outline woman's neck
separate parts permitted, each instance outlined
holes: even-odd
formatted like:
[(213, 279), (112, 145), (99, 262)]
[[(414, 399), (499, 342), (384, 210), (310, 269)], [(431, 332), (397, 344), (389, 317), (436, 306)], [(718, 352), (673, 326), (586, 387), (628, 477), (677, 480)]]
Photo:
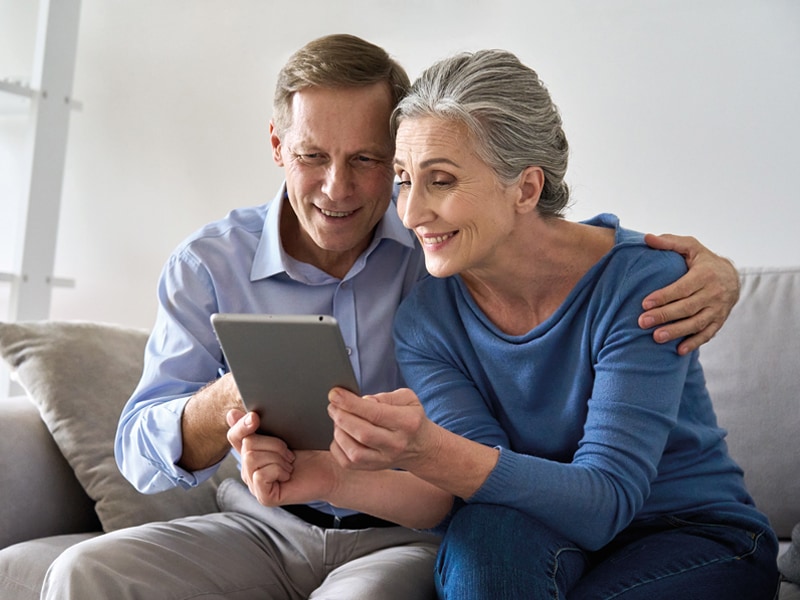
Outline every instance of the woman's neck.
[(531, 227), (521, 230), (509, 240), (508, 251), (491, 265), (484, 268), (464, 271), (461, 276), (474, 300), (491, 321), (504, 332), (513, 335), (525, 334), (550, 317), (564, 301), (581, 278), (614, 246), (614, 230), (571, 222), (559, 219), (539, 219)]

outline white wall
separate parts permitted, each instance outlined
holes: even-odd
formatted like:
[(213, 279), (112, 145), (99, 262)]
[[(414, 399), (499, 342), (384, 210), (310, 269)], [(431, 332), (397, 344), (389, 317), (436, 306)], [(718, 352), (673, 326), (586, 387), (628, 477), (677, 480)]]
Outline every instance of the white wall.
[(273, 2), (265, 0), (83, 0), (74, 94), (84, 107), (72, 117), (55, 275), (76, 279), (77, 287), (54, 292), (52, 318), (95, 319), (149, 328), (155, 313), (155, 285), (165, 257), (186, 234), (236, 206), (264, 202), (274, 194), (282, 173), (270, 160), (267, 131), (275, 73), (291, 52), (307, 41), (325, 33), (350, 32), (384, 46), (416, 76), (429, 62), (458, 50), (497, 47), (509, 48), (540, 73), (562, 111), (572, 150), (573, 219), (609, 210), (622, 216), (623, 224), (637, 229), (692, 234), (741, 266), (800, 264), (800, 249), (793, 233), (800, 216), (796, 178), (800, 161), (800, 2), (789, 0), (407, 0)]

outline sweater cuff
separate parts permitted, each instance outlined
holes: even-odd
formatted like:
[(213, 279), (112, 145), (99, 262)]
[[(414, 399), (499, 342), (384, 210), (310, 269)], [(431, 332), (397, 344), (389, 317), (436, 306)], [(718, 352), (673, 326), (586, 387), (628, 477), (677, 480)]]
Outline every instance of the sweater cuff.
[(508, 490), (514, 480), (514, 472), (518, 473), (519, 469), (516, 465), (518, 455), (505, 448), (495, 445), (495, 449), (499, 450), (499, 457), (496, 465), (483, 484), (470, 498), (466, 499), (467, 503), (480, 503), (495, 504), (502, 503), (500, 498), (507, 495)]

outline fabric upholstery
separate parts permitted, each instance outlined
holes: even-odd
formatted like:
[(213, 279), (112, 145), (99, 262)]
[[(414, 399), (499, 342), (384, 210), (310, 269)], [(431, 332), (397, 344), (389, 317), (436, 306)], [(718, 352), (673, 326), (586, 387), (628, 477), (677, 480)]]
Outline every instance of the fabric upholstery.
[(795, 445), (800, 435), (800, 268), (782, 270), (748, 269), (741, 272), (741, 295), (727, 322), (714, 339), (700, 349), (700, 357), (720, 424), (730, 432), (727, 439), (731, 454), (744, 469), (746, 483), (758, 506), (766, 514), (779, 537), (788, 539), (794, 525), (800, 521), (800, 465)]
[(0, 418), (0, 536), (0, 548), (34, 537), (99, 530), (100, 526), (94, 510), (94, 503), (88, 498), (40, 417), (38, 410), (27, 397), (21, 396), (0, 400), (2, 411)]
[(113, 457), (113, 441), (120, 412), (137, 382), (142, 369), (143, 353), (148, 333), (144, 331), (99, 323), (46, 321), (42, 322), (0, 323), (0, 353), (13, 369), (17, 379), (37, 406), (50, 433), (88, 495), (92, 499), (103, 530), (109, 531), (142, 523), (216, 511), (216, 486), (224, 477), (237, 476), (235, 464), (230, 459), (220, 474), (192, 491), (177, 489), (154, 495), (141, 495), (120, 474)]

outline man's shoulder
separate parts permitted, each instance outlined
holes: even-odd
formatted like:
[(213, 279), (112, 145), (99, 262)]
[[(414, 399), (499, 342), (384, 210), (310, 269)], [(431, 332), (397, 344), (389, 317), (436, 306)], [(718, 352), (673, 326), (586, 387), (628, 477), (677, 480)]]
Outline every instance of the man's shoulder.
[(222, 218), (204, 225), (185, 238), (176, 249), (176, 254), (203, 248), (209, 244), (215, 245), (221, 241), (237, 244), (245, 240), (257, 240), (261, 236), (264, 226), (268, 204), (237, 208), (231, 211)]

